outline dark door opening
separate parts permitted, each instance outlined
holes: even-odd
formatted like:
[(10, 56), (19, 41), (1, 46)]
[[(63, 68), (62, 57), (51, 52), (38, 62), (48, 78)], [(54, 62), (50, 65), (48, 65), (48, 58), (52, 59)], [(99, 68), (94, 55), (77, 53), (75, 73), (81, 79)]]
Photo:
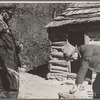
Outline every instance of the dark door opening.
[[(69, 43), (73, 45), (74, 47), (75, 45), (79, 46), (83, 44), (84, 44), (84, 34), (81, 32), (70, 32), (68, 35), (68, 37)], [(73, 73), (77, 73), (79, 71), (80, 65), (79, 60), (71, 62), (71, 72)]]

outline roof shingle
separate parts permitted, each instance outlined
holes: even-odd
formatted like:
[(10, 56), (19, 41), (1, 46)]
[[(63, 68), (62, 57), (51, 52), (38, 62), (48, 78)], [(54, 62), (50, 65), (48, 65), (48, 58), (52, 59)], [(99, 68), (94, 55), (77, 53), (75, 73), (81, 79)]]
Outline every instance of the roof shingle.
[(46, 28), (51, 27), (58, 27), (64, 25), (70, 24), (85, 23), (93, 22), (100, 21), (100, 3), (72, 3), (72, 5), (71, 3), (67, 9), (66, 9), (64, 13), (61, 14), (57, 17), (51, 22), (47, 25), (44, 27), (48, 27)]

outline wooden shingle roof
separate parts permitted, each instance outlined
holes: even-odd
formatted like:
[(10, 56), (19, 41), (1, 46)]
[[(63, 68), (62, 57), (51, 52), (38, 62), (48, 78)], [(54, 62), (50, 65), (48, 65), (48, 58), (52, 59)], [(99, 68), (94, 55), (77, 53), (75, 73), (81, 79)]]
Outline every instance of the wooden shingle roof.
[(58, 27), (64, 25), (73, 24), (82, 23), (86, 23), (100, 21), (100, 3), (72, 3), (72, 5), (71, 3), (67, 9), (66, 9), (64, 13), (61, 14), (57, 17), (51, 22), (47, 25), (44, 27), (48, 27), (46, 28), (51, 27)]

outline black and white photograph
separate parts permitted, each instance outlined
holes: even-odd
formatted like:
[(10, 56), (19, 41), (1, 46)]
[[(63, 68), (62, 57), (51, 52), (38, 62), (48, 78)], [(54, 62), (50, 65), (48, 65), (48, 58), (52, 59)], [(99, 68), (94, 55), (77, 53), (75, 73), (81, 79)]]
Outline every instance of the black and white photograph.
[(74, 2), (76, 1), (70, 2), (56, 2), (58, 1), (52, 2), (22, 2), (0, 2), (0, 99), (91, 99), (100, 98), (100, 2)]

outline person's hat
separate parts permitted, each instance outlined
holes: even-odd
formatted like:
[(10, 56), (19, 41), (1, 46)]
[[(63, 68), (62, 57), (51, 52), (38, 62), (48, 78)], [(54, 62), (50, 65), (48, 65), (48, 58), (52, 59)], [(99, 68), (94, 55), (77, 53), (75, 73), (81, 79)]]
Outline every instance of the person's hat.
[(0, 6), (0, 8), (5, 9), (15, 9), (16, 7), (16, 5), (12, 3), (1, 3)]
[(16, 6), (16, 5), (12, 3), (1, 3), (0, 5), (0, 9), (3, 10), (7, 11), (12, 14), (13, 14), (14, 10), (15, 12)]

